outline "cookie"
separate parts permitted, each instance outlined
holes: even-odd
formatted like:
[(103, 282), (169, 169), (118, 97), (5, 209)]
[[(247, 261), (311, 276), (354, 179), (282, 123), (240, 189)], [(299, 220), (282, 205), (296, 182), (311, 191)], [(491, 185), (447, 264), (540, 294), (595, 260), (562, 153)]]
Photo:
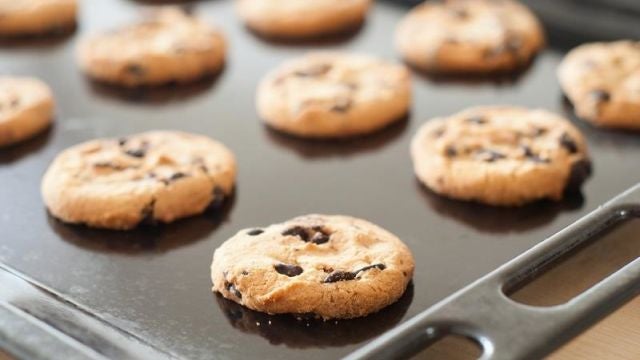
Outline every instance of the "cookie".
[(0, 0), (0, 37), (7, 37), (28, 36), (59, 32), (75, 28), (76, 23), (77, 5), (77, 0)]
[(46, 205), (52, 215), (66, 223), (83, 224), (92, 227), (122, 230), (131, 229), (141, 224), (167, 223), (204, 212), (208, 207), (217, 208), (232, 191), (235, 182), (236, 166), (233, 154), (223, 145), (204, 136), (173, 131), (154, 131), (116, 139), (97, 139), (74, 146), (60, 153), (47, 170), (42, 181), (41, 192)]
[(310, 38), (343, 32), (355, 28), (363, 22), (372, 0), (318, 0), (310, 1), (288, 0), (236, 0), (237, 12), (249, 28), (261, 34), (269, 37), (295, 39)]
[(543, 28), (533, 13), (522, 4), (509, 0), (449, 0), (447, 1), (428, 1), (414, 8), (400, 23), (396, 32), (396, 47), (407, 62), (424, 71), (442, 73), (489, 73), (513, 71), (526, 65), (545, 44)]
[(379, 310), (397, 301), (404, 292), (413, 274), (414, 262), (411, 252), (397, 237), (382, 228), (363, 220), (345, 216), (314, 215), (300, 217), (264, 228), (253, 228), (242, 230), (224, 243), (215, 251), (211, 268), (214, 291), (229, 299), (254, 310), (274, 314), (288, 313), (319, 317), (324, 319), (361, 317)]
[(302, 137), (319, 138), (339, 138), (370, 133), (401, 119), (409, 110), (411, 99), (411, 88), (409, 71), (403, 66), (363, 55), (327, 52), (318, 52), (288, 61), (268, 74), (260, 83), (257, 93), (257, 106), (259, 115), (270, 126), (283, 132)]
[(49, 126), (53, 118), (54, 102), (51, 91), (47, 85), (38, 79), (26, 77), (16, 77), (2, 76), (0, 80), (0, 146), (10, 145), (32, 137), (41, 132)]
[(640, 41), (618, 41), (606, 43), (593, 43), (580, 46), (570, 51), (563, 60), (558, 69), (558, 75), (560, 83), (566, 95), (573, 104), (576, 115), (598, 126), (616, 128), (640, 130)]
[(421, 182), (436, 193), (455, 199), (475, 201), (495, 206), (516, 206), (542, 199), (560, 200), (567, 190), (578, 190), (592, 170), (585, 141), (581, 133), (568, 121), (547, 111), (512, 107), (493, 106), (468, 109), (448, 117), (432, 119), (422, 126), (412, 140), (411, 149), (415, 173)]
[(78, 49), (77, 55), (80, 66), (93, 79), (103, 82), (127, 87), (150, 86), (167, 84), (192, 82), (219, 72), (223, 66), (225, 55), (225, 41), (221, 32), (197, 19), (189, 16), (179, 9), (171, 7), (165, 7), (158, 10), (149, 12), (142, 22), (113, 31), (90, 37), (82, 42)]

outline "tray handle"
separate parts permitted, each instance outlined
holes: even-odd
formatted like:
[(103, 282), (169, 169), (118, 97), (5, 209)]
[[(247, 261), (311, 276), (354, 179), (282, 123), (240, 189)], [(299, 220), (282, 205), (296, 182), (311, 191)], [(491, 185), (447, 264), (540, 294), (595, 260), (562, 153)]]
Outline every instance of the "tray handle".
[(640, 259), (636, 259), (564, 304), (548, 307), (529, 306), (508, 298), (505, 293), (544, 270), (545, 266), (606, 230), (624, 221), (640, 216), (640, 183), (601, 207), (494, 271), (388, 332), (346, 357), (347, 360), (364, 359), (393, 359), (409, 358), (448, 334), (465, 336), (478, 342), (483, 349), (482, 360), (528, 359), (544, 357), (640, 293)]

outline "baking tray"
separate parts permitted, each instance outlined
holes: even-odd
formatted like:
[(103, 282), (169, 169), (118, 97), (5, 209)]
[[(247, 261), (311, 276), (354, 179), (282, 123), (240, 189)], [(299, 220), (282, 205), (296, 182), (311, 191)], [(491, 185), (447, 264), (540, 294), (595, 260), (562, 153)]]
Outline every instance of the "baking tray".
[[(223, 27), (230, 45), (227, 66), (217, 78), (186, 87), (124, 92), (91, 83), (76, 69), (73, 50), (78, 39), (90, 32), (108, 29), (135, 19), (141, 3), (121, 0), (84, 0), (78, 30), (67, 37), (45, 42), (5, 43), (0, 48), (0, 72), (35, 75), (50, 83), (57, 97), (56, 123), (49, 131), (28, 142), (0, 151), (0, 261), (22, 285), (0, 298), (18, 311), (30, 314), (97, 352), (111, 358), (143, 357), (151, 350), (171, 357), (224, 359), (257, 358), (282, 359), (325, 359), (345, 356), (379, 335), (419, 313), (547, 238), (640, 180), (640, 136), (636, 134), (596, 129), (574, 118), (555, 79), (555, 70), (565, 50), (576, 44), (555, 39), (525, 72), (492, 80), (433, 79), (414, 73), (414, 104), (407, 119), (377, 134), (346, 143), (308, 142), (281, 135), (261, 125), (254, 109), (255, 88), (261, 76), (284, 60), (314, 49), (335, 49), (370, 53), (390, 59), (398, 58), (393, 49), (393, 29), (408, 7), (389, 2), (377, 2), (364, 26), (355, 33), (306, 44), (265, 41), (246, 30), (234, 14), (231, 0), (205, 1), (189, 4), (194, 13)], [(396, 234), (414, 251), (417, 269), (409, 291), (397, 304), (365, 319), (325, 323), (259, 314), (223, 300), (210, 292), (209, 266), (214, 249), (241, 228), (271, 224), (311, 212), (352, 215), (373, 221)], [(220, 213), (210, 213), (156, 229), (122, 233), (94, 230), (62, 224), (48, 215), (38, 193), (41, 177), (51, 160), (64, 148), (95, 137), (118, 136), (147, 130), (167, 128), (201, 133), (220, 140), (236, 153), (239, 165), (237, 192)], [(583, 188), (583, 193), (558, 203), (542, 202), (516, 209), (500, 209), (443, 199), (422, 188), (414, 177), (408, 151), (410, 138), (426, 119), (482, 104), (509, 104), (550, 109), (571, 118), (587, 137), (594, 162), (594, 173)], [(62, 322), (58, 306), (82, 320)], [(45, 303), (47, 311), (37, 312), (28, 306)], [(16, 288), (12, 281), (1, 281), (0, 288)], [(135, 343), (123, 350), (122, 339)], [(50, 301), (28, 301), (42, 296)]]

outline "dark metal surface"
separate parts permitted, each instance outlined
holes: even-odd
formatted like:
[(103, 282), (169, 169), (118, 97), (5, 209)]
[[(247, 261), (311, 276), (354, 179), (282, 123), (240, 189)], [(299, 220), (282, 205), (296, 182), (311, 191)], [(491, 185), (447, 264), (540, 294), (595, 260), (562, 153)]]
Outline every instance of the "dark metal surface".
[[(544, 270), (547, 264), (598, 238), (607, 236), (611, 229), (632, 223), (633, 228), (626, 232), (626, 236), (636, 236), (640, 228), (640, 183), (595, 211), (469, 286), (389, 332), (349, 356), (348, 360), (367, 359), (408, 358), (445, 334), (457, 334), (475, 339), (484, 349), (483, 360), (519, 360), (542, 358), (610, 313), (640, 293), (640, 259), (636, 259), (566, 303), (550, 307), (535, 307), (516, 302), (507, 297), (512, 290)], [(628, 237), (626, 241), (637, 241), (637, 238)]]
[(115, 328), (98, 316), (63, 298), (52, 290), (21, 274), (0, 265), (0, 339), (0, 348), (4, 349), (18, 358), (34, 360), (39, 359), (124, 359), (141, 358), (161, 360), (175, 358), (172, 354), (159, 351), (134, 334)]
[[(189, 358), (239, 359), (243, 358), (320, 359), (341, 357), (501, 265), (566, 226), (640, 180), (640, 134), (597, 130), (573, 118), (588, 138), (594, 162), (594, 174), (584, 187), (583, 195), (559, 203), (543, 202), (517, 209), (498, 209), (443, 199), (421, 188), (414, 177), (408, 152), (410, 137), (426, 119), (482, 104), (509, 104), (546, 108), (571, 117), (556, 81), (555, 69), (563, 54), (553, 49), (544, 52), (525, 73), (498, 81), (431, 80), (417, 73), (414, 77), (415, 102), (408, 120), (377, 134), (348, 143), (309, 143), (274, 133), (261, 125), (254, 109), (255, 88), (262, 75), (285, 59), (315, 48), (366, 52), (391, 59), (397, 58), (392, 45), (394, 27), (407, 8), (387, 2), (377, 3), (367, 23), (358, 32), (344, 38), (304, 45), (265, 42), (244, 29), (233, 13), (231, 1), (202, 1), (192, 7), (197, 14), (222, 26), (230, 43), (228, 64), (217, 80), (183, 88), (168, 88), (150, 92), (124, 93), (88, 82), (76, 69), (73, 50), (78, 38), (94, 30), (107, 29), (135, 18), (139, 3), (121, 0), (86, 0), (83, 7), (80, 26), (74, 35), (51, 43), (5, 44), (0, 48), (0, 68), (3, 73), (39, 75), (53, 87), (58, 105), (55, 127), (32, 141), (0, 151), (0, 261), (30, 276), (91, 311), (100, 318), (166, 352)], [(395, 233), (407, 243), (416, 257), (416, 272), (412, 288), (399, 303), (371, 317), (353, 321), (318, 323), (261, 315), (224, 301), (210, 292), (209, 267), (213, 250), (241, 228), (264, 225), (312, 212), (347, 214), (368, 219)], [(148, 232), (115, 233), (65, 225), (48, 216), (39, 195), (40, 178), (53, 157), (65, 147), (96, 137), (115, 136), (163, 127), (201, 133), (221, 140), (235, 152), (240, 166), (237, 193), (222, 213), (199, 216)], [(567, 45), (554, 43), (557, 49)]]

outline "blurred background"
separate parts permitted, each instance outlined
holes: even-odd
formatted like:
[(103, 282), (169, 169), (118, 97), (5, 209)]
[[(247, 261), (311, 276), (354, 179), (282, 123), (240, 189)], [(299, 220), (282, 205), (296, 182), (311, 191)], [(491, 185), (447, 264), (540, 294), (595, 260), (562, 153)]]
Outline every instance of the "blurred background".
[[(539, 14), (545, 25), (552, 42), (567, 43), (567, 39), (573, 42), (581, 42), (585, 40), (612, 40), (624, 38), (640, 38), (640, 25), (637, 21), (640, 17), (640, 1), (636, 0), (521, 0)], [(413, 5), (423, 2), (423, 0), (399, 0)]]

